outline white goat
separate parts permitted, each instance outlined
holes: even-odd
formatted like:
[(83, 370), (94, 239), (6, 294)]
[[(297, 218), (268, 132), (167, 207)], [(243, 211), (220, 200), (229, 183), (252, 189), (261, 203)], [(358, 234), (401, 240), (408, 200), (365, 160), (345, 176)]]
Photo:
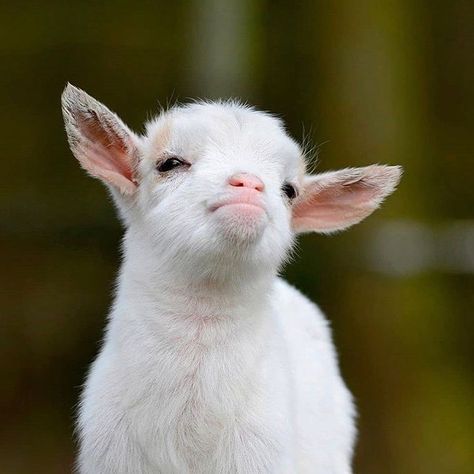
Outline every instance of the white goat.
[(347, 228), (368, 216), (397, 185), (402, 170), (395, 166), (371, 166), (307, 176), (301, 148), (287, 135), (279, 119), (235, 102), (202, 102), (171, 108), (147, 124), (145, 137), (135, 135), (113, 112), (80, 90), (68, 84), (61, 99), (70, 147), (84, 169), (102, 180), (110, 189), (126, 229), (123, 244), (123, 262), (103, 346), (88, 376), (79, 411), (80, 450), (77, 469), (84, 474), (141, 474), (284, 473), (349, 474), (355, 433), (352, 399), (342, 380), (327, 321), (317, 307), (277, 275), (298, 233), (312, 231), (328, 233)]

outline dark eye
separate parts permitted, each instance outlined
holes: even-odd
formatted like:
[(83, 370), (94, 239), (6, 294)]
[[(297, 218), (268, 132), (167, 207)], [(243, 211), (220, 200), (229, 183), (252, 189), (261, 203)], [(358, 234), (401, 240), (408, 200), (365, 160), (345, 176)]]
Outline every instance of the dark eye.
[(292, 184), (288, 183), (284, 183), (282, 187), (282, 191), (284, 194), (290, 201), (297, 197), (297, 191), (295, 187)]
[(171, 157), (162, 162), (158, 165), (157, 170), (160, 172), (167, 172), (180, 166), (187, 165), (184, 161), (179, 158), (175, 157)]

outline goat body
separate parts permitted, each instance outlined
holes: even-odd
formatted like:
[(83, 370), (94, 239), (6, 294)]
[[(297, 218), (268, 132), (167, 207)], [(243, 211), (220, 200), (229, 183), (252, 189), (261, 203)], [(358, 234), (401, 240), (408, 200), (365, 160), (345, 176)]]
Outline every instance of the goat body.
[(78, 422), (80, 441), (78, 468), (82, 474), (142, 474), (282, 473), (349, 474), (355, 434), (353, 401), (340, 375), (329, 327), (319, 308), (277, 275), (298, 232), (330, 232), (346, 228), (368, 216), (395, 187), (400, 175), (400, 168), (379, 165), (306, 176), (302, 152), (275, 117), (232, 102), (197, 103), (172, 109), (149, 122), (145, 136), (134, 135), (115, 114), (80, 90), (68, 85), (63, 95), (63, 110), (71, 149), (83, 167), (109, 187), (125, 227), (122, 267), (102, 349), (92, 367), (81, 399)]

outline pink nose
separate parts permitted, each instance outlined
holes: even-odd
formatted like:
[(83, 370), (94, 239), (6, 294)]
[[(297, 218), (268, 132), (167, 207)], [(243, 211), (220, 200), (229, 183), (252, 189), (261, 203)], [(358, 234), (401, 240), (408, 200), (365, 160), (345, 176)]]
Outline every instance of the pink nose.
[(246, 173), (240, 173), (234, 175), (230, 177), (228, 182), (232, 186), (239, 187), (243, 187), (257, 190), (257, 191), (261, 192), (264, 190), (265, 186), (261, 179), (254, 175)]

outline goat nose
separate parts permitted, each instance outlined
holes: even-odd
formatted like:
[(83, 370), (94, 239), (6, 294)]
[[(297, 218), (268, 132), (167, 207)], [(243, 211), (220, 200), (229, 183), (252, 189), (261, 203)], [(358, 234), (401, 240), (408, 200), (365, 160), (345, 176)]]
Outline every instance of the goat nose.
[(240, 173), (234, 175), (230, 177), (228, 183), (232, 186), (239, 187), (243, 187), (247, 188), (254, 189), (262, 193), (265, 187), (265, 186), (262, 180), (256, 176), (251, 174), (245, 173)]

